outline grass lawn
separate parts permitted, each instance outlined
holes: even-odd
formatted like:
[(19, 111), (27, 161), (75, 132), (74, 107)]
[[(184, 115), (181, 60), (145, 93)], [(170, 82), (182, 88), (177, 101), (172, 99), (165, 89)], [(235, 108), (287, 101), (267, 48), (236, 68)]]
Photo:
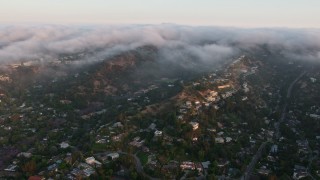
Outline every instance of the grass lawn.
[(96, 144), (98, 143), (94, 144), (93, 143), (92, 150), (96, 152), (101, 152), (106, 150), (107, 149), (107, 145), (105, 144)]

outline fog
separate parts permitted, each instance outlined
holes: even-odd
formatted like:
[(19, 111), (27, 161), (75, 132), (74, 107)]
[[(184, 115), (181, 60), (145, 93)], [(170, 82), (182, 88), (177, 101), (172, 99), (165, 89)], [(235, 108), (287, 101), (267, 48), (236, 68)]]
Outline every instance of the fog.
[(288, 29), (284, 28), (270, 29), (246, 29), (223, 27), (199, 27), (183, 26), (168, 24), (160, 25), (134, 25), (112, 26), (69, 26), (51, 25), (19, 26), (0, 26), (0, 63), (14, 63), (22, 61), (37, 60), (44, 62), (56, 59), (62, 54), (75, 54), (85, 52), (97, 52), (91, 57), (80, 58), (78, 62), (92, 62), (101, 60), (113, 55), (147, 45), (151, 45), (158, 48), (160, 60), (168, 61), (174, 63), (179, 63), (182, 61), (187, 64), (220, 62), (240, 54), (244, 50), (248, 50), (253, 49), (259, 46), (267, 46), (271, 52), (276, 52), (290, 59), (314, 61), (320, 62), (320, 30), (316, 29)]

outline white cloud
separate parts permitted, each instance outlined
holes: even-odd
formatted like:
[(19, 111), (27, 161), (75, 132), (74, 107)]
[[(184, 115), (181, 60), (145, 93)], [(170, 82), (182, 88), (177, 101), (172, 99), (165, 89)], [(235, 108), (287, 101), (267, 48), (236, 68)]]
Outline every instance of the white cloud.
[[(183, 58), (192, 58), (197, 59), (193, 62), (204, 62), (204, 63), (220, 61), (232, 56), (244, 49), (248, 50), (256, 47), (260, 45), (266, 45), (272, 50), (279, 50), (286, 56), (290, 58), (313, 60), (319, 60), (320, 40), (320, 31), (316, 29), (246, 29), (211, 27), (194, 27), (163, 24), (164, 25), (154, 25), (110, 26), (93, 26), (89, 27), (73, 26), (56, 26), (52, 25), (36, 26), (18, 26), (0, 27), (0, 62), (13, 62), (43, 58), (47, 59), (56, 58), (59, 54), (72, 53), (76, 53), (86, 51), (99, 50), (98, 56), (103, 56), (110, 55), (133, 49), (145, 45), (153, 45), (158, 47), (162, 58), (166, 58), (172, 61), (178, 61)], [(90, 59), (83, 59), (83, 61), (90, 61)]]

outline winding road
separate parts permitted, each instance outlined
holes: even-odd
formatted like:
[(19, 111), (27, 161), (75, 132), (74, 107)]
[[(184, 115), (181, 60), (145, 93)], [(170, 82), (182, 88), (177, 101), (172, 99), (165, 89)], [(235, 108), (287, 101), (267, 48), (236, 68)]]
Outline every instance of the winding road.
[[(275, 123), (275, 139), (278, 140), (280, 136), (280, 123), (282, 123), (285, 119), (287, 111), (288, 101), (290, 99), (292, 92), (292, 90), (294, 86), (299, 80), (302, 77), (307, 73), (304, 71), (291, 83), (287, 90), (286, 98), (285, 100), (285, 104), (282, 110), (281, 117), (279, 121)], [(252, 173), (257, 162), (258, 162), (262, 155), (263, 150), (265, 149), (266, 145), (269, 141), (264, 141), (260, 146), (255, 155), (254, 155), (245, 172), (241, 179), (244, 180), (249, 180)]]

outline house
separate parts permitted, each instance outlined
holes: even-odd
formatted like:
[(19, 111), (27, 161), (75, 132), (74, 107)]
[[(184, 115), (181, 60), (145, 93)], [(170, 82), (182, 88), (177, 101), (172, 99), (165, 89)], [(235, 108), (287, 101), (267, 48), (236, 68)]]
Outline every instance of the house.
[(308, 115), (312, 118), (316, 119), (320, 119), (320, 115), (314, 114), (312, 114)]
[(222, 136), (224, 133), (222, 130), (221, 132), (217, 133), (218, 136)]
[(217, 96), (218, 94), (218, 92), (214, 91), (210, 91), (209, 95), (210, 93), (210, 96)]
[(201, 163), (203, 168), (206, 169), (208, 169), (210, 164), (211, 164), (210, 161), (205, 161), (207, 162), (203, 162)]
[(219, 128), (223, 129), (223, 124), (219, 122), (217, 124)]
[(227, 166), (229, 163), (229, 161), (225, 159), (221, 160), (220, 159), (217, 163), (217, 166), (221, 168)]
[(107, 142), (106, 139), (100, 139), (95, 142), (98, 144), (105, 144)]
[(158, 130), (157, 129), (154, 133), (155, 136), (158, 137), (162, 136), (163, 132)]
[(124, 135), (125, 134), (118, 134), (120, 135), (113, 136), (112, 139), (113, 141), (118, 142), (119, 142)]
[(189, 124), (192, 126), (193, 130), (197, 130), (199, 127), (199, 123), (197, 122), (190, 122)]
[(32, 153), (24, 152), (22, 152), (18, 154), (17, 157), (21, 157), (30, 158), (32, 155)]
[(216, 91), (210, 91), (206, 98), (207, 101), (209, 102), (213, 102), (217, 100), (216, 97), (218, 94)]
[(199, 172), (203, 172), (203, 168), (204, 169), (201, 163), (195, 163), (195, 169)]
[(268, 155), (270, 156), (267, 156), (267, 160), (271, 162), (276, 162), (276, 159), (272, 156)]
[(216, 139), (215, 137), (215, 142), (221, 144), (222, 144), (226, 141), (221, 137), (217, 137)]
[(144, 140), (139, 141), (140, 139), (140, 137), (136, 137), (133, 139), (134, 140), (129, 143), (129, 144), (136, 147), (140, 148), (144, 143)]
[(111, 157), (111, 161), (112, 160), (119, 158), (119, 153), (111, 153), (107, 155), (110, 159)]
[(141, 138), (138, 136), (134, 138), (133, 141), (139, 141)]
[(318, 80), (315, 78), (311, 77), (310, 80), (313, 84), (314, 83)]
[(143, 153), (144, 152), (150, 152), (150, 149), (148, 147), (144, 146), (142, 148)]
[(194, 81), (193, 86), (199, 86), (201, 84), (199, 82), (195, 82)]
[(85, 159), (86, 163), (90, 165), (96, 165), (101, 166), (101, 163), (98, 161), (93, 157), (89, 157)]
[(294, 180), (298, 180), (304, 178), (308, 176), (308, 173), (306, 172), (294, 172), (293, 174), (293, 178)]
[(58, 169), (58, 164), (55, 163), (47, 167), (47, 170), (50, 171), (57, 171)]
[(186, 104), (186, 105), (189, 109), (192, 105), (191, 101), (187, 101)]
[(265, 168), (267, 167), (260, 167), (262, 168), (258, 169), (258, 173), (265, 176), (267, 176), (272, 172), (269, 170)]
[(219, 89), (229, 88), (230, 86), (231, 85), (228, 84), (224, 85), (218, 86), (218, 90)]
[(67, 142), (63, 142), (61, 143), (60, 144), (60, 148), (65, 149), (69, 147), (69, 144)]
[(152, 130), (155, 130), (156, 126), (156, 124), (155, 123), (151, 123), (148, 128)]
[(274, 144), (271, 148), (270, 153), (277, 153), (278, 151), (278, 145)]
[(230, 137), (226, 137), (225, 139), (227, 143), (231, 142), (232, 140), (232, 138)]
[(243, 90), (246, 94), (247, 93), (251, 90), (248, 88), (248, 85), (249, 84), (245, 83), (243, 85)]
[(122, 123), (121, 122), (117, 122), (115, 123), (114, 123), (112, 127), (114, 128), (121, 127), (119, 128), (123, 127)]
[(6, 168), (3, 170), (11, 172), (15, 172), (18, 166), (13, 164), (10, 165)]
[(72, 165), (74, 163), (72, 159), (71, 153), (69, 154), (68, 152), (67, 157), (64, 158), (64, 160), (67, 164)]
[(59, 103), (66, 105), (73, 103), (72, 102), (72, 101), (64, 99), (59, 101), (61, 102)]
[(193, 162), (187, 161), (185, 161), (180, 164), (180, 168), (183, 170), (195, 170), (195, 164)]
[(95, 173), (95, 171), (92, 167), (87, 164), (83, 163), (80, 163), (79, 165), (79, 169), (82, 169), (78, 172), (82, 173), (87, 177), (88, 177)]
[(307, 168), (304, 167), (299, 165), (295, 165), (294, 168), (293, 179), (298, 180), (304, 178), (308, 176)]

